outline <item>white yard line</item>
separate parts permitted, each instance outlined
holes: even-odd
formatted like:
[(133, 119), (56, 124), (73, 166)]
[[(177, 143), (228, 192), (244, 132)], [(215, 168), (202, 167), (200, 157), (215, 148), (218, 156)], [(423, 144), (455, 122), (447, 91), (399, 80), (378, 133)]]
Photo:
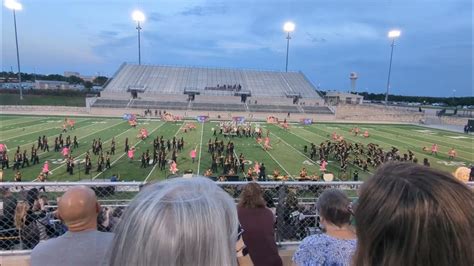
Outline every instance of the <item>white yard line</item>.
[[(111, 163), (111, 167), (113, 165), (124, 156), (127, 154), (125, 153), (124, 153), (115, 160)], [(152, 131), (149, 134), (150, 137), (153, 133), (154, 132), (166, 123), (163, 123), (157, 127)], [(135, 147), (140, 143), (145, 139), (143, 139), (139, 141), (132, 146), (133, 149)], [(92, 178), (92, 180), (94, 180), (104, 172), (101, 172), (99, 173)]]
[[(114, 124), (106, 128), (96, 131), (91, 132), (91, 133), (86, 135), (79, 138), (77, 139), (79, 140), (83, 139), (89, 136), (100, 132), (108, 129), (118, 125), (124, 122), (122, 120), (121, 122)], [(93, 124), (88, 126), (82, 127), (85, 128), (90, 126), (94, 126), (96, 124)], [(41, 155), (47, 152), (42, 152), (37, 155)]]
[(281, 167), (288, 175), (291, 179), (295, 179), (294, 178), (282, 165), (273, 155), (266, 150), (265, 150), (263, 145), (261, 144), (259, 144), (266, 153)]
[[(115, 137), (117, 137), (121, 135), (126, 133), (128, 131), (134, 128), (130, 128), (126, 130), (118, 135), (114, 136), (113, 137), (109, 139), (102, 143), (104, 144), (110, 141)], [(66, 163), (62, 163), (61, 165), (57, 167), (50, 171), (52, 172), (64, 166), (65, 164), (66, 166)], [(75, 157), (75, 159), (77, 159), (81, 157), (87, 153), (87, 151)], [(96, 133), (104, 130), (99, 130), (101, 131), (94, 132)]]
[(297, 152), (312, 162), (317, 166), (320, 165), (315, 161), (313, 160), (309, 157), (294, 147), (288, 143), (283, 139), (277, 135), (271, 132), (270, 134), (275, 136), (282, 141), (287, 145), (289, 146)]
[[(152, 169), (147, 176), (144, 181), (144, 182), (148, 182), (147, 181), (151, 175), (152, 173), (158, 165), (158, 163), (155, 163), (155, 164)], [(177, 135), (180, 131), (185, 123), (183, 121), (183, 123), (178, 130), (174, 135), (175, 138)]]
[[(294, 133), (290, 131), (287, 131), (290, 133), (304, 140), (309, 142), (310, 143), (314, 143), (314, 141), (310, 141), (307, 139)], [(301, 129), (305, 131), (306, 131), (312, 134), (317, 135), (316, 133), (308, 130), (304, 128)], [(361, 169), (362, 169), (362, 168), (353, 164), (350, 163), (348, 163), (354, 167)], [(372, 172), (367, 170), (366, 172), (370, 174), (372, 174)]]
[[(26, 146), (37, 143), (37, 140), (34, 141), (29, 143), (22, 144), (19, 146)], [(74, 130), (78, 130), (90, 127), (95, 125), (96, 124), (92, 124), (87, 126), (81, 127), (80, 127)], [(47, 136), (48, 139), (52, 137), (54, 137), (54, 135), (58, 134), (56, 133), (55, 133), (52, 135)], [(101, 131), (96, 131), (99, 132)], [(79, 139), (81, 139), (80, 137)], [(39, 153), (38, 155), (40, 155)]]
[[(53, 129), (50, 127), (46, 127), (48, 128), (43, 128), (43, 129), (31, 132), (28, 132), (24, 134), (20, 135), (18, 135), (4, 139), (0, 140), (2, 142), (15, 138), (16, 138), (27, 135), (43, 131), (49, 130)], [(86, 120), (90, 120), (92, 119), (87, 119), (83, 121), (80, 122), (88, 121)]]
[[(6, 126), (11, 126), (20, 124), (30, 122), (32, 122), (38, 119), (35, 117), (33, 120), (31, 117), (21, 117), (17, 119), (12, 119), (14, 120), (18, 120), (16, 121), (17, 123), (8, 123), (6, 122), (8, 122), (8, 120), (2, 121), (0, 120), (2, 122), (2, 125), (3, 126), (8, 127)], [(24, 119), (27, 121), (24, 121), (18, 122), (19, 119)], [(15, 121), (9, 121), (11, 122), (15, 122)], [(6, 123), (8, 124), (4, 124), (3, 123), (4, 123)], [(42, 119), (41, 117), (40, 119)]]
[(200, 172), (200, 168), (201, 156), (203, 141), (202, 143), (203, 139), (204, 123), (203, 121), (202, 126), (201, 134), (200, 145), (199, 155), (198, 162), (198, 168), (197, 173), (199, 176)]
[[(17, 127), (14, 128), (6, 130), (3, 130), (2, 133), (9, 133), (9, 131), (12, 131), (20, 129)], [(21, 128), (25, 129), (30, 127), (34, 127), (38, 125), (37, 124), (33, 124), (33, 125), (22, 127)], [(38, 121), (38, 122), (44, 119), (48, 119), (46, 118), (44, 118)], [(29, 121), (32, 122), (34, 121)], [(24, 122), (27, 123), (29, 122)]]
[(266, 153), (281, 167), (287, 174), (291, 179), (295, 179), (294, 178), (283, 166), (273, 155), (266, 150), (265, 149), (263, 145), (261, 144), (259, 144)]

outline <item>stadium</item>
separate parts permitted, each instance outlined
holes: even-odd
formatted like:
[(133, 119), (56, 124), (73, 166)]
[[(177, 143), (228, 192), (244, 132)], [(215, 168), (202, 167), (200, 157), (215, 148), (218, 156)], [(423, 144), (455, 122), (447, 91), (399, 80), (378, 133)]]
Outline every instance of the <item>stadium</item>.
[[(322, 90), (312, 82), (307, 71), (288, 71), (288, 49), (294, 25), (284, 25), (287, 43), (285, 71), (257, 69), (156, 64), (141, 64), (140, 42), (143, 13), (132, 13), (138, 33), (138, 63), (124, 62), (114, 67), (110, 76), (99, 83), (98, 76), (91, 79), (87, 92), (72, 92), (76, 88), (86, 85), (86, 78), (77, 73), (54, 76), (54, 81), (45, 75), (25, 85), (18, 57), (18, 76), (11, 70), (1, 79), (0, 102), (0, 265), (443, 265), (472, 265), (472, 218), (474, 178), (473, 117), (472, 109), (454, 104), (449, 107), (421, 104), (398, 103), (389, 99), (391, 60), (385, 101), (368, 100), (369, 93), (356, 92), (358, 73), (350, 72), (351, 92)], [(455, 246), (460, 256), (429, 246), (434, 240)], [(419, 256), (393, 247), (409, 244)], [(19, 12), (17, 1), (9, 0), (4, 5)], [(390, 31), (392, 55), (395, 41), (401, 34)], [(365, 253), (383, 244), (388, 248)], [(377, 226), (379, 232), (368, 230)]]

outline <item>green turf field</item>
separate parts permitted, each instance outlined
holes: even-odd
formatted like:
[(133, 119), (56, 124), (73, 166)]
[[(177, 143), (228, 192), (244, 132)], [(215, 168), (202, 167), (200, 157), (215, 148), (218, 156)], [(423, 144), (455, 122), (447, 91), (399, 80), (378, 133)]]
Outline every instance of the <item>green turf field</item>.
[(42, 95), (37, 95), (25, 94), (23, 100), (20, 99), (18, 94), (2, 93), (0, 96), (0, 105), (37, 105), (60, 106), (68, 106), (85, 107), (85, 96), (64, 96)]
[[(114, 173), (119, 174), (122, 180), (133, 181), (149, 181), (162, 179), (169, 175), (168, 166), (166, 171), (161, 171), (152, 165), (141, 169), (139, 158), (142, 152), (152, 148), (153, 138), (162, 135), (165, 140), (174, 136), (179, 138), (184, 137), (185, 144), (184, 149), (178, 156), (178, 167), (181, 173), (185, 170), (192, 169), (194, 173), (202, 174), (211, 164), (210, 155), (207, 151), (207, 141), (212, 138), (212, 127), (217, 128), (217, 122), (208, 122), (203, 124), (195, 122), (197, 129), (184, 133), (181, 129), (183, 122), (164, 122), (153, 119), (141, 119), (137, 128), (132, 128), (122, 118), (76, 117), (75, 129), (62, 135), (77, 136), (80, 146), (71, 153), (80, 162), (84, 157), (86, 151), (90, 150), (92, 140), (101, 138), (104, 151), (109, 151), (111, 138), (115, 136), (117, 152), (111, 159), (112, 167), (102, 172), (96, 172), (97, 157), (92, 155), (92, 172), (86, 176), (84, 172), (84, 166), (76, 163), (73, 176), (66, 172), (65, 163), (60, 153), (54, 151), (54, 138), (60, 134), (64, 117), (0, 115), (0, 143), (6, 144), (9, 150), (10, 169), (4, 171), (4, 181), (13, 181), (14, 172), (11, 168), (13, 164), (13, 158), (17, 145), (30, 155), (31, 146), (37, 143), (38, 136), (47, 136), (51, 152), (39, 152), (40, 164), (20, 169), (24, 181), (34, 180), (40, 172), (44, 161), (48, 159), (52, 173), (48, 178), (49, 181), (70, 181), (107, 179)], [(336, 132), (349, 141), (367, 144), (372, 142), (380, 145), (387, 150), (394, 146), (400, 149), (401, 154), (406, 153), (408, 149), (412, 150), (421, 163), (424, 157), (429, 159), (431, 166), (451, 172), (461, 165), (470, 165), (474, 160), (473, 146), (474, 140), (472, 136), (408, 125), (351, 124), (331, 123), (314, 124), (310, 126), (292, 125), (289, 132), (275, 125), (261, 123), (262, 128), (270, 130), (272, 150), (266, 151), (252, 138), (233, 138), (236, 155), (243, 153), (247, 159), (253, 163), (256, 161), (265, 163), (268, 175), (278, 168), (281, 173), (296, 177), (302, 167), (306, 167), (310, 174), (320, 171), (317, 162), (310, 160), (309, 155), (303, 152), (303, 146), (313, 142), (317, 144), (329, 138), (332, 132)], [(124, 152), (124, 141), (128, 136), (131, 146), (136, 146), (135, 161), (130, 161)], [(356, 125), (363, 131), (368, 129), (371, 136), (367, 138), (352, 135), (349, 130)], [(437, 157), (421, 150), (425, 146), (430, 148), (433, 143), (438, 143), (440, 152)], [(151, 137), (142, 141), (136, 138), (140, 127), (146, 127)], [(328, 170), (339, 176), (339, 164), (330, 159)], [(362, 179), (371, 174), (351, 165), (347, 170), (350, 174), (357, 168)], [(189, 156), (190, 150), (197, 146), (197, 161), (193, 164)], [(456, 149), (458, 156), (453, 160), (448, 159), (447, 152), (452, 147)], [(219, 139), (227, 140), (218, 135)], [(375, 170), (370, 168), (370, 173)]]

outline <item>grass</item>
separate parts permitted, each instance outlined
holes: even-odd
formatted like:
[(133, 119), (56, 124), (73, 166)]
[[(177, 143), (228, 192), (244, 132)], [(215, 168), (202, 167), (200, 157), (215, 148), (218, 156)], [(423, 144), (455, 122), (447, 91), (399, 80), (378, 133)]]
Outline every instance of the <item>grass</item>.
[[(91, 149), (93, 139), (102, 139), (104, 151), (109, 150), (112, 137), (116, 139), (116, 154), (111, 157), (112, 167), (102, 172), (96, 172), (97, 157), (92, 155), (93, 168), (89, 175), (85, 175), (83, 164), (76, 164), (73, 176), (67, 173), (61, 154), (53, 151), (54, 138), (60, 134), (63, 117), (53, 116), (48, 117), (36, 116), (0, 115), (0, 143), (6, 144), (9, 149), (10, 167), (17, 147), (30, 153), (32, 145), (37, 143), (38, 136), (47, 136), (51, 152), (40, 152), (40, 164), (21, 169), (24, 181), (31, 181), (37, 177), (45, 160), (49, 161), (52, 174), (47, 178), (51, 181), (73, 181), (107, 179), (113, 174), (119, 174), (122, 180), (133, 181), (150, 181), (163, 179), (170, 175), (167, 166), (165, 172), (151, 165), (146, 168), (140, 168), (139, 156), (148, 149), (152, 151), (153, 138), (160, 136), (166, 139), (183, 137), (185, 142), (184, 150), (178, 156), (178, 167), (181, 173), (189, 169), (198, 174), (203, 174), (211, 164), (210, 154), (206, 151), (208, 139), (214, 140), (211, 129), (219, 127), (216, 122), (210, 122), (202, 124), (195, 122), (197, 128), (186, 133), (182, 130), (183, 122), (172, 123), (149, 119), (140, 120), (137, 129), (131, 128), (126, 121), (119, 118), (87, 117), (76, 117), (76, 129), (62, 135), (78, 136), (79, 147), (71, 152), (77, 161), (83, 161), (86, 152)], [(356, 124), (321, 123), (309, 126), (293, 125), (288, 132), (275, 125), (260, 123), (264, 130), (269, 130), (273, 149), (266, 151), (252, 138), (233, 138), (236, 155), (243, 153), (246, 159), (253, 165), (256, 161), (265, 163), (267, 174), (271, 174), (275, 168), (295, 178), (302, 167), (306, 167), (309, 173), (320, 172), (317, 163), (309, 158), (309, 154), (303, 152), (303, 147), (311, 142), (318, 144), (323, 141), (329, 139), (332, 132), (336, 132), (348, 141), (366, 144), (371, 143), (379, 144), (387, 150), (395, 145), (403, 155), (409, 148), (421, 162), (426, 156), (434, 167), (451, 173), (460, 165), (468, 165), (473, 163), (473, 148), (474, 140), (472, 136), (408, 125)], [(123, 151), (125, 138), (129, 139), (131, 145), (136, 147), (135, 159), (130, 161)], [(367, 138), (353, 136), (349, 131), (355, 125), (363, 130), (369, 130), (371, 136)], [(433, 143), (437, 143), (440, 149), (439, 155), (435, 156), (421, 150), (424, 146), (430, 148)], [(331, 158), (327, 169), (337, 176), (340, 175), (339, 164)], [(136, 138), (139, 127), (145, 127), (150, 134), (149, 138), (142, 141)], [(350, 164), (348, 172), (359, 171), (361, 179), (367, 178), (370, 174)], [(452, 147), (457, 150), (458, 156), (455, 160), (448, 160), (447, 152)], [(13, 181), (14, 172), (10, 169), (4, 171), (4, 181)], [(192, 163), (188, 153), (196, 147), (198, 156), (196, 162)], [(368, 169), (372, 172), (376, 169)], [(223, 139), (222, 135), (217, 138)]]
[(39, 105), (62, 106), (68, 106), (85, 107), (85, 100), (84, 96), (60, 96), (38, 95), (32, 95), (24, 94), (23, 97), (24, 98), (21, 102), (18, 94), (11, 94), (5, 93), (0, 95), (0, 105)]

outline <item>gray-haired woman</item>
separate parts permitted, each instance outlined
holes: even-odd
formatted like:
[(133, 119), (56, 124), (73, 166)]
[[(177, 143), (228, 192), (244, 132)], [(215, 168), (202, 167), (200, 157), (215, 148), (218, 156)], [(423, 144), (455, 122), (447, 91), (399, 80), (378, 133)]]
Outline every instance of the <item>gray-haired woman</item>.
[(127, 208), (117, 229), (111, 250), (110, 265), (116, 266), (143, 265), (161, 265), (165, 266), (182, 265), (201, 265), (206, 266), (237, 265), (237, 254), (243, 252), (235, 250), (238, 237), (238, 219), (234, 201), (227, 193), (207, 178), (178, 178), (146, 186), (135, 198)]

